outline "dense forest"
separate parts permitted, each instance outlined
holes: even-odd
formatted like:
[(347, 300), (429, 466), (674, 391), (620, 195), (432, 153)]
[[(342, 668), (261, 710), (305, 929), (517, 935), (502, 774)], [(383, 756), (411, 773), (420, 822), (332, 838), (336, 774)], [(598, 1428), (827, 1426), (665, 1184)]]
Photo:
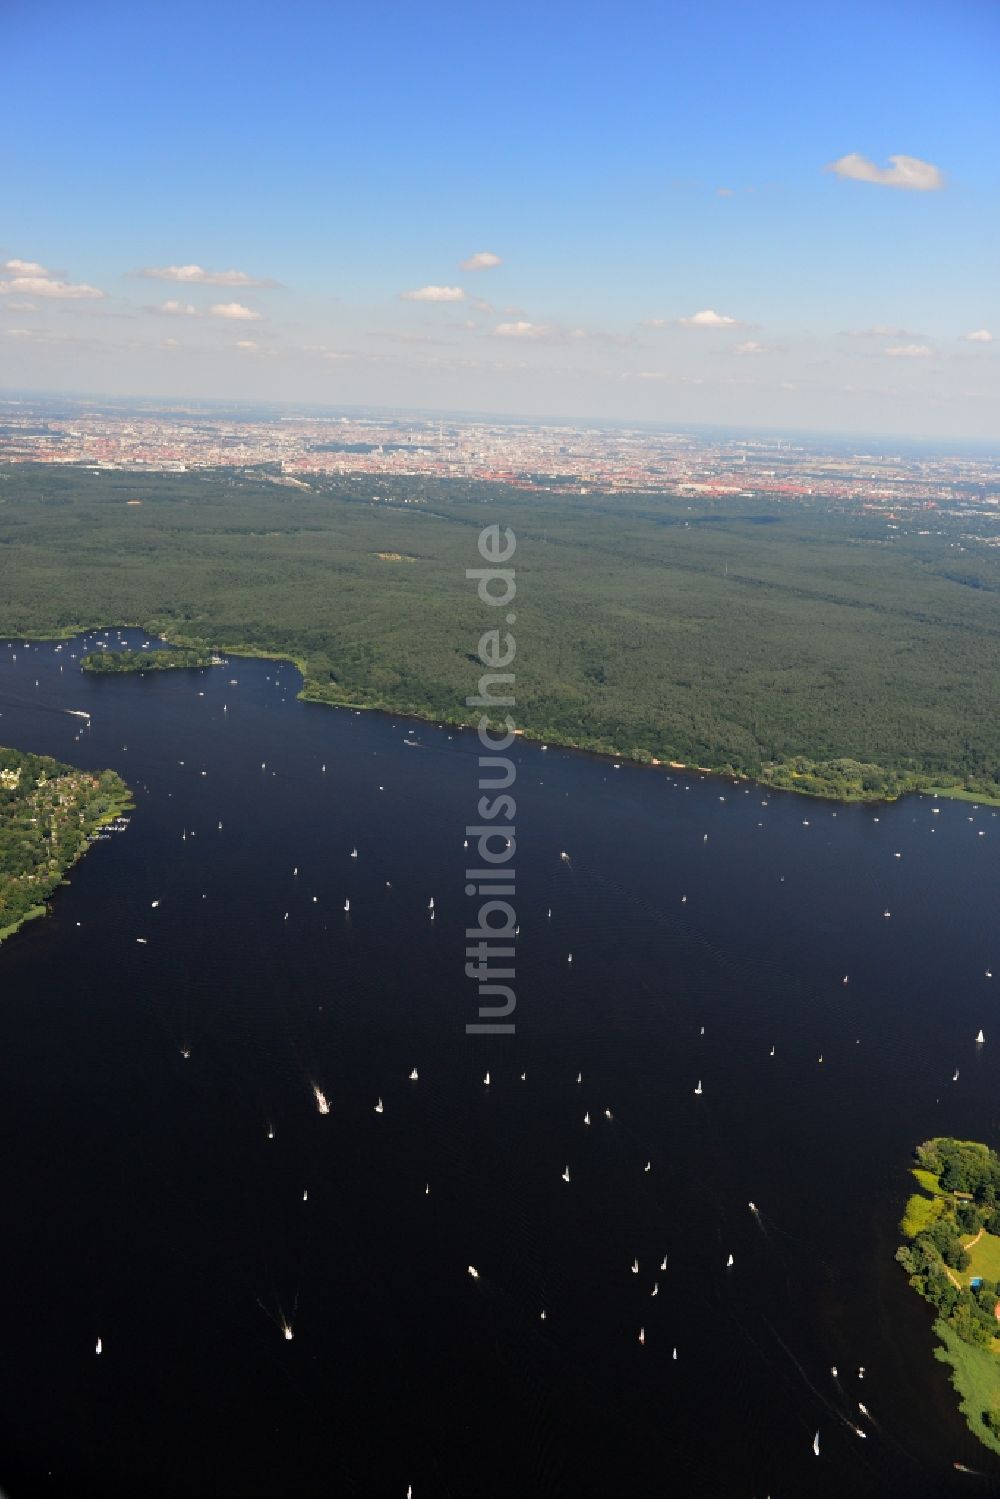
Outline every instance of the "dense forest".
[(496, 522), (516, 530), (516, 721), (533, 736), (636, 758), (728, 770), (823, 795), (873, 797), (922, 786), (1000, 793), (1000, 557), (990, 547), (961, 540), (968, 523), (935, 516), (933, 534), (886, 526), (885, 518), (790, 501), (531, 492), (499, 484), (364, 476), (280, 486), (267, 471), (136, 475), (26, 465), (0, 471), (0, 632), (38, 636), (106, 625), (141, 625), (179, 645), (287, 655), (300, 665), (308, 698), (461, 721), (471, 716), (464, 699), (477, 691), (479, 635), (496, 624), (465, 574), (480, 563), (475, 540), (482, 525)]
[(955, 1382), (965, 1395), (975, 1394), (970, 1423), (978, 1435), (1000, 1451), (1000, 1324), (997, 1317), (1000, 1292), (1000, 1157), (984, 1144), (941, 1137), (924, 1142), (916, 1151), (918, 1166), (914, 1173), (923, 1190), (909, 1199), (901, 1226), (908, 1239), (895, 1254), (917, 1292), (935, 1307), (945, 1330), (987, 1358), (956, 1360), (956, 1374), (974, 1371), (973, 1390), (964, 1388), (961, 1376)]
[(151, 651), (122, 649), (118, 650), (97, 650), (82, 657), (80, 663), (84, 670), (98, 674), (139, 673), (177, 669), (208, 667), (219, 663), (219, 658), (209, 649), (202, 647), (185, 647), (176, 649)]
[(96, 774), (80, 771), (47, 757), (0, 747), (0, 941), (14, 932), (23, 922), (44, 912), (44, 903), (58, 885), (66, 870), (85, 852), (94, 833), (131, 806), (128, 787), (112, 770)]

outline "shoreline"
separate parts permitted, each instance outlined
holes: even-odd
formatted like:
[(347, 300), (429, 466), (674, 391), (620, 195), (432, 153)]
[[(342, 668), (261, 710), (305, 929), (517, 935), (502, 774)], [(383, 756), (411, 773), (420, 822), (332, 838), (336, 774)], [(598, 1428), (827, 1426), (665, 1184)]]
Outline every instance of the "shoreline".
[[(906, 788), (893, 795), (885, 792), (837, 795), (831, 791), (817, 791), (801, 785), (778, 784), (761, 777), (724, 767), (701, 766), (613, 749), (586, 745), (560, 736), (558, 731), (545, 736), (525, 724), (516, 729), (516, 737), (528, 743), (543, 744), (601, 759), (654, 770), (674, 770), (691, 775), (709, 776), (737, 783), (755, 785), (768, 794), (784, 792), (839, 806), (893, 804), (912, 794), (1000, 807), (1000, 795), (971, 791), (960, 785), (942, 788), (928, 773), (927, 784)], [(17, 637), (41, 641), (72, 639), (79, 635), (100, 633), (114, 629), (135, 629), (178, 649), (199, 649), (229, 656), (275, 661), (294, 665), (302, 680), (296, 699), (320, 706), (379, 713), (416, 722), (474, 731), (467, 721), (444, 714), (431, 714), (382, 703), (362, 703), (344, 699), (333, 699), (309, 692), (306, 661), (289, 653), (248, 644), (231, 645), (217, 642), (209, 645), (199, 639), (177, 635), (173, 637), (150, 625), (134, 622), (69, 627), (49, 634), (35, 634)], [(775, 770), (790, 762), (779, 762)], [(112, 672), (90, 675), (116, 675)]]
[(51, 902), (62, 885), (68, 884), (67, 875), (91, 850), (94, 837), (99, 831), (134, 809), (135, 805), (130, 788), (122, 781), (123, 790), (114, 795), (108, 808), (93, 824), (86, 843), (77, 852), (74, 857), (53, 876), (50, 887), (38, 903), (28, 908), (19, 918), (0, 929), (0, 946), (20, 931), (29, 923), (50, 914)]

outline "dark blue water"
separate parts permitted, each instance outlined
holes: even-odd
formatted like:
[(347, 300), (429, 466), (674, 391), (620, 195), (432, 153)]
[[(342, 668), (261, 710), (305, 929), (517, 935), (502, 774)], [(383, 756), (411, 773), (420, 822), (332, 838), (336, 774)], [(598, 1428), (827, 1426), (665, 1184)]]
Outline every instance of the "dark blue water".
[[(293, 668), (233, 658), (227, 668), (138, 678), (83, 678), (67, 645), (0, 643), (0, 742), (123, 773), (137, 795), (129, 830), (94, 845), (50, 910), (0, 950), (0, 1201), (3, 1205), (0, 1484), (8, 1497), (210, 1495), (457, 1499), (500, 1496), (921, 1496), (1000, 1491), (1000, 1463), (969, 1434), (933, 1348), (930, 1314), (892, 1261), (913, 1143), (937, 1132), (998, 1142), (1000, 820), (992, 810), (919, 798), (881, 810), (840, 807), (519, 745), (517, 1035), (469, 1038), (476, 991), (464, 975), (466, 824), (477, 820), (477, 742), (471, 734), (297, 703)], [(955, 1459), (987, 1476), (956, 1475)]]

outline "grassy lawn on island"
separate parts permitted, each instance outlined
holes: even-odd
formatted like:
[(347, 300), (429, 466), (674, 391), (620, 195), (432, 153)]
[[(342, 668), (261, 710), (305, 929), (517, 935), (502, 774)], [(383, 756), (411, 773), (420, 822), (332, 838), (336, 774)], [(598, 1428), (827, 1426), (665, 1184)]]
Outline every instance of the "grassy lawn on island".
[(952, 1366), (951, 1382), (960, 1396), (960, 1407), (970, 1426), (981, 1441), (995, 1452), (1000, 1453), (1000, 1441), (983, 1423), (982, 1412), (1000, 1403), (1000, 1360), (994, 1352), (974, 1347), (958, 1336), (940, 1317), (934, 1324), (935, 1332), (943, 1345), (935, 1350), (935, 1358)]
[(907, 1238), (913, 1239), (926, 1230), (941, 1217), (945, 1209), (945, 1194), (932, 1198), (919, 1194), (914, 1194), (908, 1199), (900, 1226)]
[(970, 1264), (966, 1279), (978, 1276), (990, 1281), (1000, 1282), (1000, 1237), (984, 1231), (981, 1238), (974, 1245), (971, 1240), (963, 1241), (970, 1257)]
[(937, 1177), (931, 1172), (920, 1167), (912, 1169), (912, 1174), (922, 1188), (933, 1197), (947, 1198), (949, 1194), (940, 1187)]

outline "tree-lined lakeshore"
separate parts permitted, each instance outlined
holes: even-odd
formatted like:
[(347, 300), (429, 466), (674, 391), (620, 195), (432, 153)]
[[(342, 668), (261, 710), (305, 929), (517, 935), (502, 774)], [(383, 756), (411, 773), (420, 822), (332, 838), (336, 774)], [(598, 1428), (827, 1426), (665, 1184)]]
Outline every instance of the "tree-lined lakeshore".
[(755, 777), (770, 785), (841, 799), (876, 799), (922, 790), (992, 799), (1000, 795), (1000, 725), (993, 710), (1000, 690), (1000, 560), (994, 548), (970, 543), (959, 520), (936, 516), (931, 531), (888, 531), (883, 518), (796, 501), (600, 493), (553, 495), (486, 482), (344, 477), (288, 488), (264, 470), (143, 475), (23, 466), (0, 469), (0, 542), (12, 563), (0, 584), (0, 632), (44, 637), (112, 624), (140, 626), (207, 661), (214, 649), (289, 658), (299, 666), (306, 699), (461, 723), (478, 680), (475, 659), (481, 625), (464, 573), (476, 563), (475, 538), (484, 523), (511, 525), (517, 536), (517, 722), (533, 738), (629, 758)]
[(48, 757), (0, 747), (0, 942), (14, 933), (27, 921), (45, 913), (47, 899), (57, 888), (69, 868), (85, 853), (93, 836), (132, 807), (129, 788), (112, 770), (95, 773), (79, 770)]
[(917, 1147), (914, 1174), (921, 1190), (909, 1198), (901, 1225), (907, 1241), (895, 1254), (915, 1290), (938, 1310), (934, 1327), (941, 1344), (935, 1355), (952, 1366), (952, 1379), (971, 1430), (986, 1445), (1000, 1453), (1000, 1157), (984, 1144), (938, 1136)]

